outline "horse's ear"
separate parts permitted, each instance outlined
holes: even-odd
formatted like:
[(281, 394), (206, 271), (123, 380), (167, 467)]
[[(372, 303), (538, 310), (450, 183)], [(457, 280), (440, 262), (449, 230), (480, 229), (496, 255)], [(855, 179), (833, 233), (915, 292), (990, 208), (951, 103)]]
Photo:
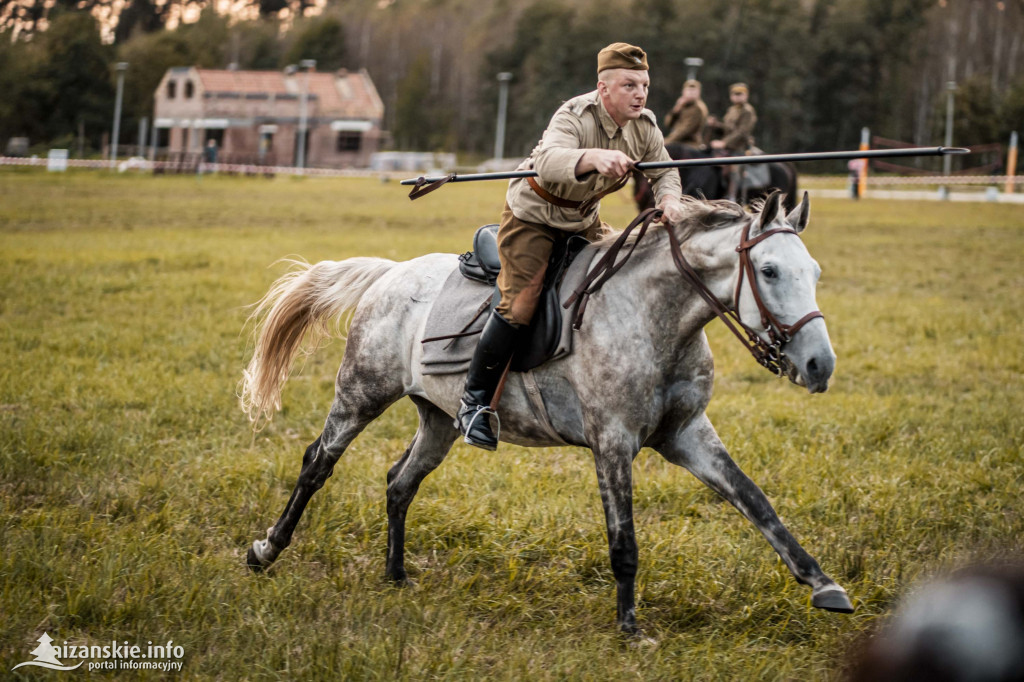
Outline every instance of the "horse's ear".
[(808, 223), (809, 217), (809, 197), (806, 190), (803, 195), (801, 203), (797, 206), (787, 215), (786, 219), (797, 233), (802, 232)]
[(778, 190), (774, 190), (766, 198), (757, 219), (756, 227), (751, 236), (759, 233), (767, 229), (770, 224), (776, 220), (780, 212), (782, 192)]

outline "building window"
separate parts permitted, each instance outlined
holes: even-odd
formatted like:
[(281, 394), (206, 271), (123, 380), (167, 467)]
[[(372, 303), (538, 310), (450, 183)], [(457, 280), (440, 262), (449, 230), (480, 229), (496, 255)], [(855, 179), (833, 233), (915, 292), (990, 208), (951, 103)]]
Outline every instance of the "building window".
[(169, 80), (167, 83), (167, 99), (175, 99), (176, 95), (176, 80)]
[(337, 152), (358, 152), (361, 148), (362, 133), (355, 131), (342, 131), (338, 133), (337, 144)]
[(184, 98), (188, 99), (192, 98), (194, 93), (194, 86), (192, 80), (186, 80), (184, 88)]

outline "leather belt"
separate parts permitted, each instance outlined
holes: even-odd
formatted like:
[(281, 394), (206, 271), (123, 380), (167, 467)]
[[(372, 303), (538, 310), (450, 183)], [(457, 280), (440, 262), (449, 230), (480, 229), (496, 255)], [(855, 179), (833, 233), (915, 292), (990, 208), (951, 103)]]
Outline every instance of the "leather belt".
[(575, 209), (579, 209), (584, 201), (577, 201), (569, 200), (553, 195), (546, 190), (538, 183), (534, 177), (528, 177), (527, 182), (536, 194), (549, 203), (562, 208)]
[(534, 177), (526, 177), (527, 181), (532, 190), (540, 197), (549, 203), (558, 207), (577, 210), (585, 216), (603, 197), (624, 187), (630, 178), (628, 173), (612, 186), (594, 196), (582, 201), (575, 201), (562, 198), (552, 194), (543, 188)]

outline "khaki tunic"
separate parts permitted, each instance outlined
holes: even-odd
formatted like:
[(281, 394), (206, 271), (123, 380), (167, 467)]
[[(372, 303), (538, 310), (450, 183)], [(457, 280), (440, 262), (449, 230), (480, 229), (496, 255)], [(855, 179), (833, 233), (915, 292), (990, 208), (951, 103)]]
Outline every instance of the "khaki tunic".
[[(527, 159), (519, 166), (518, 170), (537, 170), (540, 185), (553, 196), (572, 201), (584, 201), (616, 184), (617, 180), (592, 172), (579, 179), (575, 177), (575, 167), (586, 150), (596, 148), (622, 151), (636, 162), (671, 160), (664, 147), (664, 140), (653, 113), (646, 108), (638, 119), (629, 121), (620, 129), (605, 109), (596, 90), (567, 101), (556, 111), (541, 140)], [(510, 181), (506, 199), (512, 213), (521, 220), (572, 232), (582, 231), (591, 223), (599, 208), (599, 202), (584, 216), (577, 210), (552, 205), (536, 194), (525, 179), (519, 178)], [(682, 192), (678, 171), (670, 168), (645, 172), (652, 181), (656, 202), (669, 195), (680, 198)]]
[(727, 149), (734, 151), (747, 151), (754, 143), (753, 130), (757, 121), (757, 116), (753, 107), (748, 103), (731, 105), (723, 118), (724, 134), (723, 141)]
[(708, 113), (707, 107), (702, 100), (698, 99), (682, 105), (679, 111), (673, 110), (666, 115), (664, 120), (666, 129), (671, 130), (665, 139), (666, 144), (671, 143), (679, 143), (690, 146), (697, 147), (703, 146), (703, 135)]
[[(540, 142), (519, 170), (537, 170), (539, 184), (553, 196), (572, 201), (586, 200), (615, 185), (618, 181), (593, 172), (580, 179), (575, 178), (575, 167), (586, 150), (595, 148), (620, 150), (636, 161), (670, 160), (653, 113), (645, 109), (639, 119), (629, 121), (620, 129), (601, 103), (598, 93), (594, 91), (567, 101), (554, 115)], [(534, 315), (551, 251), (561, 232), (579, 233), (593, 241), (604, 233), (597, 203), (584, 215), (578, 210), (555, 206), (540, 197), (524, 179), (513, 179), (510, 183), (498, 233), (499, 258), (502, 264), (497, 283), (502, 298), (496, 310), (510, 323), (518, 327), (528, 324)], [(657, 200), (668, 195), (681, 197), (681, 185), (677, 169), (662, 169), (647, 172), (654, 180), (653, 186)]]

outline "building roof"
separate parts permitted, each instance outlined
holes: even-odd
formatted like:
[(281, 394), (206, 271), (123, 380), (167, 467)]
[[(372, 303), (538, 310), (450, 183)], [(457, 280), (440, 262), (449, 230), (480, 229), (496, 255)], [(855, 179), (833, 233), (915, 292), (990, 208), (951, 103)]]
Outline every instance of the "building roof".
[(273, 95), (300, 95), (304, 79), (308, 78), (308, 93), (318, 101), (318, 114), (344, 117), (380, 119), (383, 115), (384, 106), (366, 70), (351, 73), (343, 69), (336, 72), (301, 72), (291, 75), (278, 71), (256, 71), (196, 69), (203, 90), (208, 93), (262, 94)]

